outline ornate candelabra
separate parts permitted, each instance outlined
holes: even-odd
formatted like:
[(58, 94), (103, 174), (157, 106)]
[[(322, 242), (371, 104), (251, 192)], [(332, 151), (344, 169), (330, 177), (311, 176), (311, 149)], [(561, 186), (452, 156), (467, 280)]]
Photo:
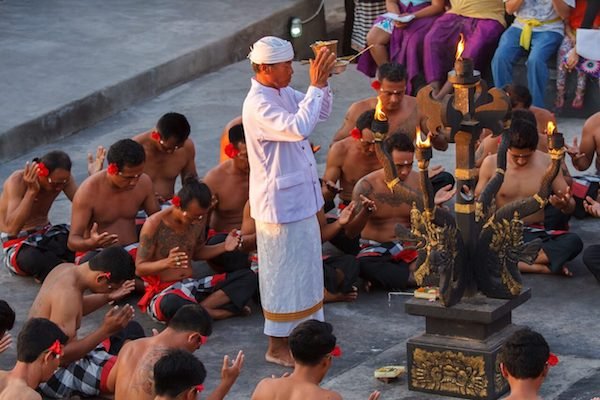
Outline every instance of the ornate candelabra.
[[(419, 169), (421, 193), (409, 188), (399, 180), (394, 164), (382, 143), (388, 128), (379, 101), (372, 129), (379, 144), (375, 149), (384, 166), (387, 184), (391, 191), (413, 206), (410, 230), (397, 225), (396, 234), (404, 243), (412, 242), (419, 253), (415, 278), (420, 286), (440, 286), (440, 302), (433, 303), (418, 299), (409, 300), (406, 305), (407, 312), (427, 317), (426, 333), (408, 341), (409, 387), (413, 390), (477, 399), (496, 399), (508, 389), (500, 373), (496, 356), (503, 342), (516, 328), (511, 323), (511, 311), (530, 297), (530, 289), (524, 290), (518, 267), (518, 261), (533, 262), (540, 248), (540, 241), (523, 243), (523, 218), (543, 209), (551, 192), (551, 185), (558, 172), (565, 152), (563, 136), (552, 127), (548, 128), (548, 146), (552, 161), (543, 178), (540, 190), (533, 196), (496, 208), (495, 197), (503, 182), (506, 169), (510, 121), (510, 101), (503, 90), (488, 87), (474, 68), (471, 60), (462, 58), (464, 43), (461, 37), (457, 52), (454, 70), (448, 73), (448, 80), (453, 84), (454, 93), (439, 101), (433, 98), (431, 86), (421, 89), (416, 97), (428, 131), (445, 135), (448, 142), (456, 144), (456, 169), (457, 191), (454, 214), (434, 204), (434, 192), (428, 176), (428, 168), (432, 155), (430, 139), (424, 140), (419, 129), (416, 136), (416, 157)], [(483, 128), (491, 129), (493, 136), (501, 136), (495, 173), (478, 198), (473, 195), (478, 175), (475, 166), (475, 147)]]

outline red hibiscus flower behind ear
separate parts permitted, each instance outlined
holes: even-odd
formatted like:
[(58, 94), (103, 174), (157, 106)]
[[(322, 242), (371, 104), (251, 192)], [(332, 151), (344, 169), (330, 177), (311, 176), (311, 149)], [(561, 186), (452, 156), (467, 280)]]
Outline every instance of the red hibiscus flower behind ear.
[(236, 157), (240, 152), (233, 144), (229, 143), (225, 148), (225, 154), (231, 159)]
[(107, 172), (110, 175), (116, 175), (119, 171), (119, 169), (116, 163), (111, 163), (108, 165)]
[(362, 134), (360, 130), (359, 129), (355, 127), (355, 128), (351, 130), (350, 134), (352, 138), (356, 140), (360, 140), (362, 138)]
[(159, 142), (161, 140), (161, 136), (160, 135), (157, 131), (153, 131), (151, 134), (151, 138), (156, 141)]
[(37, 165), (38, 169), (38, 176), (41, 177), (45, 177), (49, 176), (49, 171), (48, 169), (43, 162), (39, 162)]
[(553, 353), (550, 353), (547, 362), (549, 366), (553, 366), (552, 367), (557, 365), (559, 361), (558, 357)]
[(330, 354), (334, 357), (340, 357), (342, 355), (342, 351), (340, 346), (336, 345)]
[(173, 196), (172, 200), (171, 198), (171, 203), (176, 207), (181, 207), (181, 200), (179, 196)]
[(374, 80), (371, 84), (371, 86), (374, 90), (379, 91), (381, 89), (381, 85), (380, 81), (376, 80)]

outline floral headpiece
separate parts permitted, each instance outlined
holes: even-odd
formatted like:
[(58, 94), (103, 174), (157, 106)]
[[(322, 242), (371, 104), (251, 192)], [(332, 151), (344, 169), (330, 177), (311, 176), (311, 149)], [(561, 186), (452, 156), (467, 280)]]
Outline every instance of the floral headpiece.
[(45, 177), (49, 176), (49, 171), (48, 169), (43, 162), (38, 162), (37, 166), (38, 168), (38, 176), (41, 177)]
[(337, 345), (336, 345), (332, 351), (330, 353), (331, 356), (336, 357), (341, 357), (342, 353), (341, 347)]
[(176, 195), (177, 196), (173, 196), (172, 200), (171, 198), (171, 203), (176, 207), (181, 207), (181, 199), (180, 197)]
[(52, 353), (59, 357), (63, 354), (63, 347), (59, 340), (55, 340), (55, 342), (48, 348), (48, 352)]
[(104, 277), (108, 280), (110, 281), (111, 277), (111, 272), (105, 272), (103, 273), (98, 276), (103, 277)]
[(161, 138), (160, 134), (158, 133), (160, 132), (154, 131), (151, 134), (151, 138), (156, 141), (159, 142), (160, 142)]
[(199, 393), (203, 391), (204, 389), (204, 388), (203, 384), (200, 384), (195, 386), (195, 390)]
[(362, 131), (355, 127), (350, 132), (351, 137), (356, 140), (360, 140), (362, 137)]
[(226, 155), (231, 159), (236, 157), (240, 152), (240, 150), (235, 147), (232, 143), (229, 143), (225, 148), (224, 150)]
[(110, 175), (116, 175), (119, 171), (119, 169), (116, 163), (111, 163), (108, 165), (107, 172)]
[(371, 86), (374, 90), (379, 91), (381, 88), (381, 82), (378, 80), (374, 80), (371, 84)]
[(552, 367), (557, 365), (559, 361), (558, 357), (553, 353), (550, 353), (547, 361), (548, 365)]

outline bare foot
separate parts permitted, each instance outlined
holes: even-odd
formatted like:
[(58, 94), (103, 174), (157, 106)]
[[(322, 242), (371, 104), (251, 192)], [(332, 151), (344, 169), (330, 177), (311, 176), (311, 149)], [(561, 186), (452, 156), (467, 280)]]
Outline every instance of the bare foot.
[(566, 265), (562, 267), (562, 274), (567, 277), (572, 277), (573, 275), (573, 274)]
[(272, 355), (268, 353), (265, 354), (265, 361), (286, 367), (288, 367), (293, 368), (295, 363), (291, 355), (288, 350), (287, 354), (284, 353)]
[(354, 286), (352, 291), (347, 293), (331, 293), (326, 290), (325, 289), (324, 300), (325, 303), (340, 302), (352, 302), (356, 300), (358, 296), (358, 289)]
[(369, 281), (365, 281), (363, 285), (363, 288), (366, 293), (370, 292), (372, 285), (373, 284)]
[(246, 307), (245, 305), (240, 313), (240, 316), (245, 316), (243, 317), (250, 316), (252, 313), (251, 307), (246, 305)]

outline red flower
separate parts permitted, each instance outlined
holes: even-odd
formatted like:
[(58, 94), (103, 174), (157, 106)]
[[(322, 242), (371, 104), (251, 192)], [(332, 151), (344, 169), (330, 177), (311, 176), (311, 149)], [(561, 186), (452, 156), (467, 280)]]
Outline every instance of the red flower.
[(37, 166), (38, 168), (38, 176), (41, 177), (45, 177), (49, 176), (49, 171), (48, 169), (43, 162), (38, 162)]
[(240, 152), (233, 144), (229, 143), (225, 148), (225, 154), (231, 159), (236, 157)]
[(176, 207), (180, 207), (181, 205), (181, 200), (179, 196), (173, 196), (172, 200), (171, 198), (171, 203)]
[(362, 131), (355, 127), (355, 128), (350, 131), (350, 134), (352, 138), (356, 140), (360, 140), (362, 137)]
[(111, 278), (111, 272), (106, 272), (104, 273), (99, 276), (104, 277), (108, 280), (112, 279)]
[(379, 91), (381, 89), (381, 85), (380, 81), (376, 80), (374, 80), (371, 84), (371, 86), (374, 90)]
[(550, 353), (548, 358), (547, 362), (549, 366), (555, 366), (558, 364), (559, 360), (557, 356), (553, 353)]
[(331, 356), (336, 357), (340, 357), (342, 355), (342, 351), (340, 346), (336, 345), (332, 351), (330, 352)]
[(204, 389), (204, 388), (203, 384), (198, 384), (200, 385), (196, 385), (195, 388), (197, 392), (197, 393), (201, 393)]
[(108, 165), (107, 172), (110, 175), (116, 175), (119, 171), (119, 169), (116, 163), (111, 163)]
[(159, 142), (161, 140), (161, 136), (160, 135), (157, 131), (153, 131), (151, 134), (151, 138), (156, 141)]
[(63, 353), (62, 349), (62, 345), (59, 340), (55, 340), (55, 341), (48, 349), (49, 352), (54, 354), (58, 356), (62, 355)]
[(201, 335), (200, 338), (201, 339), (201, 343), (202, 345), (206, 344), (207, 340), (208, 340), (208, 336)]

